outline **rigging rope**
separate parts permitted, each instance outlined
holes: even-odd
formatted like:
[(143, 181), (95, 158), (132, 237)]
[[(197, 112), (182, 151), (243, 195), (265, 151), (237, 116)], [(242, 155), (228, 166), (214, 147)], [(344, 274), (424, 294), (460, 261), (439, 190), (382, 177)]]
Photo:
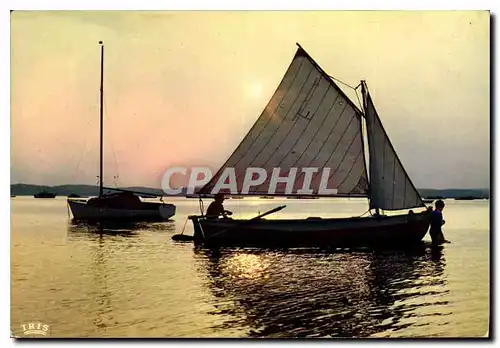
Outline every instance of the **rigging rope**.
[(359, 217), (363, 217), (365, 214), (369, 212), (371, 214), (369, 215), (373, 215), (371, 213), (371, 209), (368, 209), (368, 210), (359, 216)]
[(200, 210), (202, 217), (204, 214), (204, 205), (200, 194), (199, 199)]
[(362, 104), (361, 102), (357, 91), (358, 89), (361, 85), (361, 83), (359, 83), (356, 87), (352, 87), (352, 86), (330, 75), (328, 75), (330, 78), (350, 88), (355, 91), (356, 96), (361, 110), (363, 110)]
[(188, 218), (186, 218), (183, 228), (181, 232), (181, 235), (183, 235), (186, 225), (188, 221)]
[[(80, 151), (75, 170), (71, 178), (72, 183), (76, 180), (76, 177), (80, 168), (80, 166), (84, 153), (86, 153), (88, 148), (88, 137), (84, 137), (84, 146), (80, 148)], [(88, 119), (86, 123), (86, 128), (84, 129), (85, 131), (89, 129), (91, 125), (92, 120)]]
[[(118, 188), (117, 179), (119, 179), (119, 171), (116, 159), (115, 151), (113, 142), (113, 138), (111, 136), (109, 143), (110, 144), (113, 157), (114, 169), (117, 175), (113, 176), (113, 182), (116, 188), (117, 186)], [(105, 114), (107, 114), (107, 104), (105, 96), (103, 99), (103, 103), (104, 109)]]
[(357, 88), (362, 84), (358, 85), (358, 87), (356, 87), (355, 93), (359, 104), (361, 111), (362, 109), (364, 113), (363, 107), (358, 94), (357, 89)]
[(342, 84), (354, 90), (356, 90), (359, 86), (359, 84), (357, 88), (353, 87), (350, 85), (342, 81), (341, 80), (334, 77), (330, 75), (328, 75), (329, 77)]

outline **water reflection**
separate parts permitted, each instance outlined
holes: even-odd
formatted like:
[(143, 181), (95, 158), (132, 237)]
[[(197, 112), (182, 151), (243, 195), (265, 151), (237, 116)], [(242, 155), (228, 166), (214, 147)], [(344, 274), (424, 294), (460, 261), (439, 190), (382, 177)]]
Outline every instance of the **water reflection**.
[(95, 239), (98, 236), (106, 235), (128, 237), (136, 236), (140, 231), (157, 232), (175, 232), (175, 225), (174, 221), (157, 223), (141, 222), (128, 222), (126, 221), (122, 222), (118, 221), (108, 222), (90, 223), (70, 221), (68, 224), (68, 237), (72, 238), (73, 237), (86, 237), (91, 239)]
[[(87, 255), (79, 260), (80, 272), (86, 279), (84, 287), (80, 289), (84, 298), (88, 301), (83, 308), (85, 321), (92, 324), (84, 328), (90, 330), (86, 337), (104, 337), (109, 336), (111, 331), (117, 327), (123, 319), (116, 316), (123, 307), (123, 302), (127, 300), (122, 298), (118, 294), (126, 285), (129, 274), (133, 278), (139, 268), (143, 273), (148, 269), (140, 264), (133, 264), (139, 255), (143, 255), (144, 249), (149, 246), (141, 235), (147, 236), (153, 233), (175, 232), (175, 226), (173, 222), (165, 223), (140, 223), (120, 222), (93, 224), (71, 222), (67, 224), (68, 242), (79, 243), (79, 253)], [(131, 295), (125, 291), (126, 296)], [(130, 265), (126, 264), (130, 260)]]
[(444, 275), (445, 261), (442, 248), (433, 248), (425, 244), (420, 247), (404, 251), (336, 252), (298, 250), (278, 251), (268, 251), (241, 249), (195, 250), (199, 272), (204, 276), (207, 286), (214, 296), (214, 310), (212, 314), (225, 316), (224, 323), (213, 329), (224, 331), (231, 328), (247, 328), (248, 337), (348, 337), (389, 336), (400, 330), (415, 325), (426, 325), (430, 317), (451, 314), (441, 307), (433, 314), (432, 306), (446, 306), (447, 281)]
[(268, 274), (267, 270), (269, 265), (266, 259), (259, 255), (251, 254), (247, 254), (241, 253), (235, 255), (228, 260), (224, 266), (227, 270), (228, 275), (233, 278), (241, 278), (252, 279), (267, 278)]
[(90, 270), (93, 277), (93, 284), (97, 292), (97, 296), (94, 296), (96, 302), (95, 317), (93, 320), (93, 324), (99, 329), (103, 329), (107, 327), (109, 322), (113, 320), (111, 313), (113, 310), (113, 304), (111, 300), (111, 293), (108, 286), (108, 273), (109, 271), (106, 266), (105, 241), (103, 234), (100, 234), (97, 238), (97, 242), (93, 248), (91, 255), (92, 255), (92, 261), (90, 264)]

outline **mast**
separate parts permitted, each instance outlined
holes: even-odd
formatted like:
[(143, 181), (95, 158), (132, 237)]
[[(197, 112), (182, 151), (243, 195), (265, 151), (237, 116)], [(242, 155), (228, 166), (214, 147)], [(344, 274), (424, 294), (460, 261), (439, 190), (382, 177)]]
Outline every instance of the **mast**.
[[(365, 117), (365, 123), (367, 122), (366, 115), (367, 105), (366, 100), (367, 102), (366, 89), (366, 84), (365, 80), (361, 80), (361, 86), (363, 102), (363, 113)], [(371, 177), (369, 174), (369, 181), (370, 183), (369, 188), (368, 199), (370, 202), (371, 198)], [(369, 134), (368, 135), (368, 131), (366, 135), (367, 136), (368, 142), (368, 148), (369, 150), (371, 144), (369, 143), (371, 142)], [(379, 208), (375, 208), (376, 212), (376, 215), (380, 215), (380, 210)], [(363, 150), (364, 152), (364, 147)]]
[(99, 198), (101, 198), (103, 194), (103, 66), (104, 54), (104, 50), (103, 41), (98, 41), (101, 46), (101, 60), (100, 83), (100, 158), (99, 189)]

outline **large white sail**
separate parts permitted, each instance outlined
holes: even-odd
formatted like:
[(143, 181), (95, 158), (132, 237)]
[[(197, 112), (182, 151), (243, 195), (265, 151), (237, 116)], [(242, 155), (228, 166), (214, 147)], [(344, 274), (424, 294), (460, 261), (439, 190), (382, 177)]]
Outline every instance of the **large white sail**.
[(361, 128), (362, 115), (359, 110), (330, 78), (300, 46), (288, 69), (273, 96), (256, 122), (231, 156), (210, 181), (197, 193), (230, 193), (260, 195), (300, 195), (311, 194), (327, 196), (367, 196), (368, 185)]
[(366, 89), (364, 95), (367, 133), (369, 149), (370, 195), (370, 209), (398, 210), (420, 207), (425, 207), (420, 195), (412, 183), (396, 153), (385, 131), (376, 111), (371, 98), (365, 86), (362, 87)]

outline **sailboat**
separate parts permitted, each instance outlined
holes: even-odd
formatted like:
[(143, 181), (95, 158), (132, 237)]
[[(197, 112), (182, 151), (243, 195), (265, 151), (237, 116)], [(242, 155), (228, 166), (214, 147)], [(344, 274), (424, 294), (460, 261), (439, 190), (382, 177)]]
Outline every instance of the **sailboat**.
[(104, 194), (103, 175), (103, 90), (104, 45), (100, 40), (101, 52), (100, 96), (100, 164), (99, 187), (99, 196), (87, 199), (89, 200), (68, 198), (68, 204), (73, 216), (73, 220), (80, 221), (105, 221), (109, 220), (148, 221), (158, 221), (167, 220), (174, 216), (176, 209), (175, 205), (164, 203), (160, 198), (160, 202), (154, 202), (142, 201), (135, 191), (116, 189), (109, 189), (114, 191), (114, 193)]
[[(396, 153), (377, 113), (365, 81), (360, 82), (363, 99), (363, 110), (359, 109), (304, 49), (297, 43), (298, 48), (294, 57), (277, 89), (262, 113), (248, 133), (226, 162), (206, 185), (199, 190), (198, 194), (214, 193), (213, 189), (227, 178), (232, 171), (236, 180), (235, 188), (238, 194), (276, 196), (359, 197), (368, 198), (370, 215), (345, 218), (263, 219), (268, 215), (279, 211), (286, 206), (280, 206), (250, 219), (219, 219), (202, 214), (188, 216), (194, 226), (194, 244), (264, 247), (322, 247), (407, 246), (420, 242), (428, 230), (431, 209), (427, 209)], [(244, 179), (251, 168), (262, 168), (267, 173), (277, 170), (281, 179), (277, 180), (271, 175), (257, 185), (244, 188)], [(227, 195), (236, 194), (232, 188), (223, 186), (218, 192)], [(403, 211), (396, 215), (386, 215), (384, 211)], [(364, 135), (369, 139), (366, 150)], [(424, 211), (413, 211), (421, 207)]]
[(52, 192), (50, 192), (45, 189), (40, 192), (35, 194), (34, 193), (34, 198), (55, 198), (56, 196), (56, 194)]

